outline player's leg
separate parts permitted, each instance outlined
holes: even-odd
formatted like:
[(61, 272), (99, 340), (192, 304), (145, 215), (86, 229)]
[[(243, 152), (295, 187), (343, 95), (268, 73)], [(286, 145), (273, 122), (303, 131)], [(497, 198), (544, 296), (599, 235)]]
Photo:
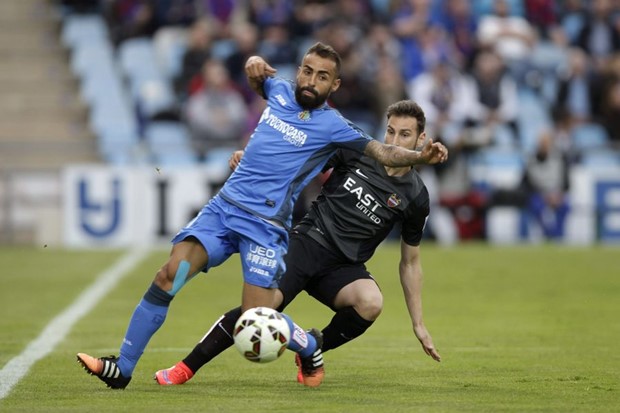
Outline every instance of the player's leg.
[[(155, 374), (155, 380), (162, 385), (169, 385), (182, 384), (189, 380), (202, 367), (225, 350), (233, 345), (233, 332), (236, 322), (242, 313), (241, 307), (237, 307), (222, 315), (210, 328), (200, 341), (184, 359), (168, 369), (159, 370)], [(321, 268), (316, 266), (319, 262), (311, 252), (314, 241), (310, 240), (310, 244), (305, 244), (302, 236), (292, 234), (290, 240), (288, 250), (284, 259), (286, 267), (285, 273), (280, 280), (279, 288), (274, 291), (275, 299), (274, 308), (281, 312), (304, 288), (310, 277), (314, 268)], [(319, 259), (325, 254), (318, 254)], [(299, 379), (303, 382), (303, 378)]]
[(135, 308), (128, 325), (120, 350), (120, 357), (112, 357), (96, 358), (83, 353), (78, 354), (78, 360), (88, 372), (100, 378), (111, 388), (120, 389), (125, 388), (131, 379), (133, 371), (150, 339), (163, 323), (166, 317), (170, 303), (181, 287), (203, 268), (207, 265), (208, 256), (202, 245), (193, 238), (174, 244), (169, 260), (160, 269), (151, 285)]
[(383, 297), (377, 285), (374, 280), (360, 279), (346, 286), (338, 292), (334, 305), (336, 312), (329, 324), (323, 329), (324, 341), (324, 352), (338, 347), (360, 336), (368, 329), (381, 313), (383, 302)]
[[(247, 309), (259, 306), (276, 307), (276, 289), (286, 269), (284, 258), (288, 247), (288, 234), (283, 228), (267, 223), (262, 220), (254, 219), (253, 225), (245, 225), (240, 230), (244, 236), (239, 243), (239, 248), (244, 275), (244, 286), (242, 298), (242, 309)], [(291, 335), (288, 345), (289, 349), (297, 353), (296, 359), (303, 371), (303, 384), (313, 387), (319, 386), (322, 381), (324, 374), (323, 360), (321, 351), (322, 339), (319, 331), (313, 328), (307, 332), (294, 323), (290, 316), (282, 314), (289, 324)]]
[(329, 324), (322, 330), (323, 336), (323, 352), (327, 351), (338, 347), (362, 335), (372, 324), (380, 314), (383, 306), (383, 298), (379, 287), (363, 265), (357, 265), (341, 266), (327, 273), (315, 282), (309, 284), (307, 289), (309, 294), (334, 310), (335, 314)]
[[(175, 385), (182, 384), (190, 380), (199, 369), (228, 348), (234, 344), (233, 335), (234, 326), (242, 313), (241, 307), (239, 306), (222, 315), (210, 328), (200, 341), (184, 359), (168, 369), (159, 370), (155, 373), (154, 378), (159, 385)], [(282, 294), (278, 289), (274, 292), (276, 296), (275, 307), (279, 306), (282, 301)]]
[(122, 343), (119, 357), (112, 356), (96, 358), (83, 353), (78, 353), (78, 360), (88, 372), (96, 376), (113, 388), (125, 388), (131, 378), (132, 373), (149, 340), (164, 322), (170, 303), (176, 294), (195, 274), (212, 266), (218, 265), (226, 259), (234, 252), (236, 247), (226, 239), (227, 229), (220, 225), (220, 212), (216, 202), (212, 202), (204, 208), (198, 216), (172, 240), (174, 244), (169, 259), (158, 272), (153, 282), (132, 314), (127, 331)]

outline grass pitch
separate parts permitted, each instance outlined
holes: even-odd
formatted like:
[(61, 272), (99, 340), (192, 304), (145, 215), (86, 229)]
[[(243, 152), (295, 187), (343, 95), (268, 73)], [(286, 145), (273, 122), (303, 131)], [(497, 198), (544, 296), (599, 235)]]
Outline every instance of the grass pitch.
[[(480, 243), (445, 249), (424, 243), (421, 251), (425, 275), (424, 306), (426, 324), (443, 359), (439, 364), (424, 354), (411, 329), (398, 278), (399, 247), (395, 244), (384, 244), (369, 264), (385, 295), (385, 307), (382, 315), (366, 334), (347, 345), (326, 354), (326, 379), (319, 389), (309, 389), (294, 383), (295, 369), (291, 352), (271, 364), (257, 365), (245, 361), (231, 348), (203, 368), (184, 386), (159, 387), (152, 380), (152, 373), (183, 358), (219, 315), (240, 302), (241, 275), (237, 258), (194, 280), (177, 295), (165, 324), (151, 341), (126, 391), (110, 391), (98, 379), (88, 376), (74, 360), (77, 351), (100, 355), (117, 353), (130, 315), (169, 251), (154, 251), (81, 321), (50, 355), (33, 365), (29, 372), (0, 403), (0, 412), (87, 411), (174, 412), (478, 412), (620, 412), (620, 247), (573, 248), (556, 246), (491, 247)], [(0, 368), (17, 355), (102, 272), (124, 254), (119, 251), (76, 252), (50, 249), (29, 249), (1, 248), (2, 275), (0, 333)], [(332, 316), (330, 311), (303, 294), (286, 311), (304, 328), (324, 326)]]

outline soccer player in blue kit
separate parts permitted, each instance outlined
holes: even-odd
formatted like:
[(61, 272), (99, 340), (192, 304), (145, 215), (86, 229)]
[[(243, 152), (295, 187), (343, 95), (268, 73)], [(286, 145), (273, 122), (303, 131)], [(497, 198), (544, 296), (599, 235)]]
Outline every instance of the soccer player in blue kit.
[[(276, 72), (262, 57), (254, 56), (247, 60), (245, 68), (248, 81), (253, 90), (267, 100), (267, 105), (246, 147), (243, 159), (220, 191), (172, 240), (173, 245), (169, 259), (158, 271), (153, 282), (135, 309), (121, 345), (119, 356), (94, 357), (84, 353), (77, 353), (77, 359), (87, 372), (99, 378), (110, 388), (123, 389), (129, 384), (133, 371), (150, 339), (164, 322), (171, 301), (181, 288), (196, 275), (219, 265), (235, 253), (239, 253), (243, 270), (242, 311), (258, 306), (275, 307), (277, 286), (285, 268), (283, 259), (288, 247), (288, 229), (291, 223), (293, 206), (303, 188), (315, 177), (338, 148), (347, 148), (366, 155), (385, 165), (397, 167), (444, 162), (448, 155), (444, 146), (431, 140), (418, 152), (374, 140), (326, 104), (327, 97), (339, 88), (340, 57), (330, 46), (318, 43), (308, 49), (297, 72), (296, 83), (274, 77)], [(293, 333), (288, 348), (296, 352), (305, 367), (303, 381), (307, 386), (319, 386), (324, 374), (320, 338), (306, 332), (285, 316)]]

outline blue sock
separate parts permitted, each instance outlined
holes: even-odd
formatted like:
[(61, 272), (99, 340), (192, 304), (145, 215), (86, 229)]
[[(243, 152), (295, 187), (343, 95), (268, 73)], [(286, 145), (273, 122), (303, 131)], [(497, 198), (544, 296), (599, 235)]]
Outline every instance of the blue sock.
[(167, 314), (170, 302), (174, 298), (162, 290), (153, 283), (134, 311), (120, 349), (120, 355), (117, 364), (120, 369), (123, 376), (127, 377), (131, 376), (136, 365), (150, 339), (163, 323)]
[(289, 316), (283, 313), (282, 314), (288, 324), (291, 332), (291, 336), (287, 348), (297, 353), (302, 357), (309, 357), (316, 351), (317, 347), (316, 339), (311, 334), (307, 334), (302, 328), (295, 324)]

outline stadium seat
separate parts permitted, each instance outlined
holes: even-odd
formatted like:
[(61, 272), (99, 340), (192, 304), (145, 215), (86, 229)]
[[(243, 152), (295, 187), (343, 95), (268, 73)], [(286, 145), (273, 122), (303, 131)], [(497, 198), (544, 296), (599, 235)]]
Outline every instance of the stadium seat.
[(150, 38), (142, 37), (128, 39), (122, 42), (118, 47), (118, 61), (123, 75), (130, 80), (138, 78), (159, 78), (163, 77), (156, 58), (154, 49), (153, 42)]
[(517, 143), (518, 142), (513, 129), (506, 125), (498, 125), (493, 132), (493, 147), (500, 149), (500, 148), (509, 149), (515, 148)]
[(132, 163), (136, 160), (140, 141), (138, 135), (129, 131), (111, 128), (111, 127), (99, 133), (97, 141), (97, 146), (100, 154), (106, 162), (116, 165), (124, 165)]
[(162, 73), (167, 79), (172, 80), (181, 72), (183, 55), (187, 48), (188, 38), (188, 29), (179, 27), (161, 27), (155, 34), (153, 39), (155, 56)]
[(575, 148), (579, 151), (586, 151), (608, 147), (609, 143), (609, 138), (607, 132), (601, 125), (593, 123), (586, 123), (574, 127), (572, 131), (572, 141)]
[(159, 163), (176, 164), (191, 162), (193, 163), (197, 161), (197, 156), (194, 152), (191, 143), (189, 130), (183, 123), (171, 121), (152, 121), (145, 127), (144, 136), (148, 149), (152, 155), (154, 161)]
[(74, 14), (66, 17), (62, 25), (60, 38), (63, 45), (68, 48), (73, 49), (82, 45), (87, 45), (95, 43), (103, 43), (109, 40), (109, 31), (105, 21), (101, 15), (95, 14), (88, 14), (84, 15)]
[(175, 108), (177, 102), (172, 88), (169, 83), (161, 79), (145, 79), (135, 86), (139, 88), (136, 92), (135, 98), (140, 115), (148, 120), (159, 113)]
[(517, 150), (506, 148), (487, 148), (479, 151), (469, 158), (469, 171), (470, 177), (473, 183), (480, 186), (491, 189), (514, 189), (519, 185), (522, 179), (524, 168), (524, 160), (522, 154)]
[(73, 50), (70, 59), (70, 65), (72, 73), (82, 79), (94, 73), (100, 73), (104, 71), (111, 71), (115, 70), (115, 65), (114, 52), (112, 46), (106, 42), (104, 43), (95, 43), (91, 45), (85, 45)]
[(91, 129), (97, 136), (101, 136), (107, 133), (111, 130), (116, 132), (129, 135), (133, 134), (138, 135), (139, 130), (137, 120), (131, 109), (119, 101), (117, 105), (109, 104), (103, 104), (95, 106), (91, 109), (89, 116), (89, 125)]
[(525, 153), (532, 153), (535, 149), (541, 132), (551, 127), (552, 123), (548, 109), (543, 99), (530, 90), (523, 89), (519, 91), (519, 111), (517, 120), (519, 131), (519, 142), (521, 146), (521, 150)]
[(609, 148), (600, 148), (595, 150), (584, 151), (581, 155), (580, 164), (590, 170), (613, 169), (620, 168), (620, 153)]
[(216, 59), (223, 60), (227, 59), (231, 54), (235, 52), (236, 45), (235, 45), (234, 41), (226, 39), (221, 39), (223, 40), (218, 40), (213, 43), (211, 50), (211, 54), (212, 58)]

